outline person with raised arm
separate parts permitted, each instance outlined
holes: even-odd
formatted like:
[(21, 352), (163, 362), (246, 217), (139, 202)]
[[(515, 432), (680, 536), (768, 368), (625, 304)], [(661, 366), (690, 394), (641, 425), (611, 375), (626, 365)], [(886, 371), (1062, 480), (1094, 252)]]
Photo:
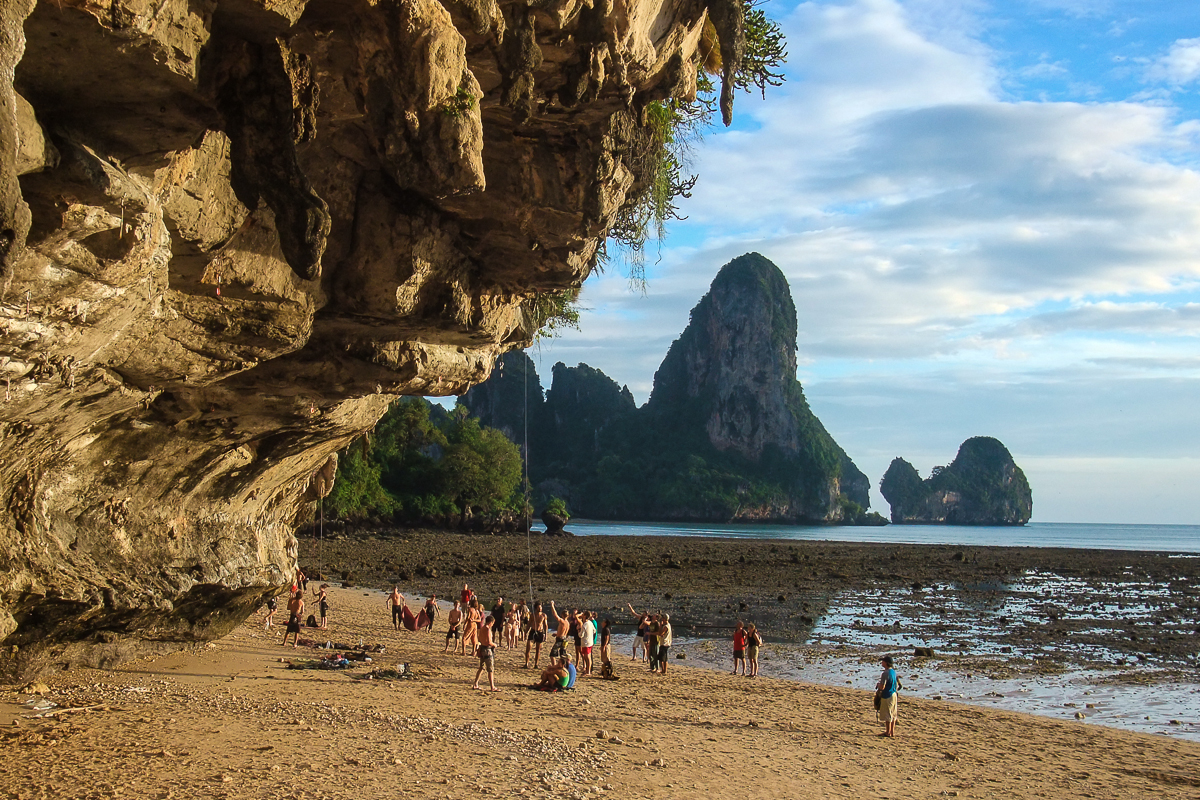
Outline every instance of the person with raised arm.
[(566, 616), (560, 616), (557, 611), (553, 599), (550, 604), (551, 613), (556, 621), (555, 641), (550, 652), (551, 659), (558, 658), (567, 658), (565, 643), (568, 633), (570, 625), (570, 613)]

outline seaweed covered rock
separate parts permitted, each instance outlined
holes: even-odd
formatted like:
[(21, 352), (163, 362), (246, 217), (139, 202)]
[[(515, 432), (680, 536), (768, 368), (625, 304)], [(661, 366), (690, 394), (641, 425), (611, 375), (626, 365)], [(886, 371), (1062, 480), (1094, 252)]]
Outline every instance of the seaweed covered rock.
[(973, 437), (962, 444), (954, 461), (946, 467), (935, 467), (928, 479), (922, 480), (914, 467), (902, 458), (894, 458), (881, 482), (881, 492), (890, 505), (892, 523), (979, 525), (1025, 525), (1032, 515), (1032, 493), (1027, 479), (1003, 444), (993, 437)]

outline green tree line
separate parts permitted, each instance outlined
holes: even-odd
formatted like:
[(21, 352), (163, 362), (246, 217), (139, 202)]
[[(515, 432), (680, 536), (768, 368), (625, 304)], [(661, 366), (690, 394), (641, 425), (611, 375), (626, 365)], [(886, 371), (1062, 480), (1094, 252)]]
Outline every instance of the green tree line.
[(336, 483), (326, 502), (328, 512), (335, 518), (352, 521), (383, 516), (402, 523), (455, 516), (462, 520), (472, 514), (522, 510), (525, 498), (520, 491), (522, 462), (519, 449), (500, 432), (483, 426), (461, 406), (448, 413), (420, 398), (402, 398), (392, 406), (370, 435), (354, 442), (340, 454)]

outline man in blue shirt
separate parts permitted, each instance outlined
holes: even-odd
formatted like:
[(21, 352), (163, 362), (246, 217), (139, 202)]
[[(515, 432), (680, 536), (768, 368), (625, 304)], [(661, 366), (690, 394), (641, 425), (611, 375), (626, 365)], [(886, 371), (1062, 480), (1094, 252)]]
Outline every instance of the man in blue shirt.
[(893, 666), (893, 659), (889, 656), (884, 656), (881, 661), (884, 668), (876, 688), (876, 693), (880, 700), (877, 716), (878, 720), (885, 725), (885, 737), (895, 738), (895, 727), (898, 715), (897, 676)]

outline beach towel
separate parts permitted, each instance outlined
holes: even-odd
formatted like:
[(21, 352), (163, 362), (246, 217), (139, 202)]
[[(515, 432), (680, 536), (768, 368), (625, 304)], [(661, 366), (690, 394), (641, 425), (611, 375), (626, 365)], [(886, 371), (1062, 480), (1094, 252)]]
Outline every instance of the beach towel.
[(402, 611), (402, 620), (404, 628), (410, 631), (417, 631), (417, 617), (407, 606), (403, 606)]

